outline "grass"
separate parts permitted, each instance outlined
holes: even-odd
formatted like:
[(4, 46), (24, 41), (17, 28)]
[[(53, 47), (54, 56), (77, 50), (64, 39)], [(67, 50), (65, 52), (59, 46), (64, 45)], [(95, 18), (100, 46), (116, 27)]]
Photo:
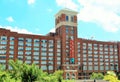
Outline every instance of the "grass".
[(61, 82), (75, 82), (75, 80), (64, 80)]

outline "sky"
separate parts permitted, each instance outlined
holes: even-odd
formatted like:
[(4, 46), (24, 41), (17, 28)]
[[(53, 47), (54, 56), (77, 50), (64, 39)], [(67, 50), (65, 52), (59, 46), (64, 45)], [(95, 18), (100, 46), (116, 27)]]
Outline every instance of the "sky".
[(81, 38), (98, 40), (103, 41), (120, 41), (120, 0), (0, 0), (0, 28), (4, 28), (9, 29), (12, 31), (18, 32), (20, 33), (35, 34), (44, 35), (50, 32), (54, 32), (55, 28), (55, 14), (60, 10), (64, 8), (67, 8), (78, 12), (78, 28), (77, 26), (78, 32), (78, 37)]

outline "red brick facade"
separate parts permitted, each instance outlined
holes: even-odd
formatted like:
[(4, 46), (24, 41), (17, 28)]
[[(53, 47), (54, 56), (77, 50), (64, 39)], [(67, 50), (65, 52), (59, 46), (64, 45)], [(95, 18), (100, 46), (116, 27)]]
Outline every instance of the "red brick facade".
[[(79, 38), (77, 36), (77, 12), (76, 12), (69, 10), (63, 9), (56, 14), (55, 18), (56, 32), (54, 33), (50, 33), (46, 36), (29, 34), (22, 34), (1, 28), (0, 29), (0, 64), (3, 64), (7, 69), (11, 69), (11, 68), (8, 64), (8, 60), (11, 59), (15, 60), (18, 59), (29, 64), (35, 63), (37, 65), (43, 70), (49, 72), (47, 73), (52, 73), (56, 70), (60, 70), (58, 69), (64, 70), (64, 79), (76, 79), (89, 78), (89, 75), (93, 72), (99, 72), (106, 73), (106, 71), (111, 70), (118, 72), (120, 71), (120, 61), (119, 63), (120, 57), (120, 43), (118, 42), (106, 42), (102, 41), (90, 40)], [(72, 45), (71, 43), (72, 40)]]

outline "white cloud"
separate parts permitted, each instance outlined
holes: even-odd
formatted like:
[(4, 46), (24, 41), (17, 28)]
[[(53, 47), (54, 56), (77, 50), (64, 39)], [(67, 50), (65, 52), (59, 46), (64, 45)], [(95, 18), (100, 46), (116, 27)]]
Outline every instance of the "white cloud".
[(77, 5), (74, 1), (73, 3), (73, 0), (56, 0), (56, 1), (58, 5), (58, 6), (65, 7), (70, 8), (68, 9), (72, 9), (76, 10), (75, 9), (79, 11), (78, 18), (78, 20), (86, 22), (90, 22), (95, 23), (105, 30), (105, 31), (112, 32), (117, 32), (120, 28), (120, 0), (77, 0), (78, 2), (78, 3)]
[(78, 5), (77, 5), (72, 1), (74, 0), (56, 0), (56, 2), (58, 5), (59, 6), (63, 6), (61, 7), (68, 8), (73, 10), (77, 10), (78, 9)]
[(14, 20), (12, 16), (10, 16), (5, 19), (9, 22), (14, 22)]
[(16, 27), (8, 26), (1, 26), (0, 24), (0, 28), (4, 28), (14, 32), (23, 33), (28, 34), (32, 34), (34, 33), (27, 31), (29, 30), (23, 29), (18, 28), (20, 27), (14, 26)]
[(52, 28), (50, 31), (50, 32), (55, 33), (55, 28)]
[(118, 0), (78, 0), (80, 4), (81, 5), (83, 6), (81, 10), (80, 8), (79, 15), (79, 20), (81, 20), (87, 22), (91, 22), (95, 23), (99, 25), (105, 30), (109, 32), (117, 32), (120, 28), (120, 16), (118, 15), (120, 12), (120, 11), (118, 11), (120, 7), (120, 1)]
[(35, 0), (28, 0), (28, 4), (30, 5), (35, 3)]

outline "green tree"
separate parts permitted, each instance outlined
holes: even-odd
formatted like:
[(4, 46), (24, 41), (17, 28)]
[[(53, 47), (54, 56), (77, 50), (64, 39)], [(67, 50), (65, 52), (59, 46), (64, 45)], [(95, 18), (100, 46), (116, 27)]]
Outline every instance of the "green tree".
[(109, 70), (105, 76), (104, 75), (104, 80), (106, 80), (110, 82), (120, 82), (117, 77), (115, 73), (116, 72), (110, 71)]
[(9, 72), (11, 76), (11, 78), (13, 78), (17, 80), (21, 80), (21, 76), (23, 67), (23, 63), (21, 61), (17, 60), (14, 62), (13, 60), (9, 60), (9, 64), (12, 68), (13, 69), (9, 70)]
[(120, 80), (120, 72), (118, 75), (118, 80)]
[(62, 75), (63, 77), (63, 71), (61, 70), (56, 71), (54, 72), (54, 76), (56, 76), (58, 81), (58, 82), (62, 82), (63, 78)]
[(5, 66), (0, 65), (0, 82), (22, 82), (20, 80), (16, 80), (13, 78), (11, 76), (9, 72), (10, 71), (5, 70), (4, 67)]
[(20, 80), (20, 78), (22, 82), (30, 82), (37, 81), (38, 80), (38, 76), (41, 76), (41, 72), (42, 73), (40, 69), (36, 66), (34, 65), (36, 64), (29, 65), (25, 63), (20, 62), (22, 61), (17, 60), (14, 62), (13, 60), (9, 60), (9, 64), (12, 68), (12, 70), (10, 70), (10, 73), (13, 79), (14, 77), (16, 80)]
[(1, 70), (3, 71), (0, 71), (0, 82), (62, 82), (63, 79), (62, 74), (63, 76), (63, 71), (59, 70), (54, 72), (53, 74), (49, 74), (46, 72), (44, 72), (40, 69), (35, 64), (29, 65), (25, 63), (20, 62), (22, 61), (17, 60), (14, 62), (13, 60), (9, 60), (9, 64), (12, 68), (12, 69), (7, 71), (2, 69), (0, 69)]
[(90, 79), (102, 80), (104, 77), (105, 76), (101, 73), (94, 73), (94, 72), (90, 75)]
[(35, 64), (30, 65), (24, 64), (23, 63), (22, 75), (21, 73), (22, 82), (32, 82), (37, 81), (39, 75), (39, 71), (40, 69), (36, 66), (35, 65)]

